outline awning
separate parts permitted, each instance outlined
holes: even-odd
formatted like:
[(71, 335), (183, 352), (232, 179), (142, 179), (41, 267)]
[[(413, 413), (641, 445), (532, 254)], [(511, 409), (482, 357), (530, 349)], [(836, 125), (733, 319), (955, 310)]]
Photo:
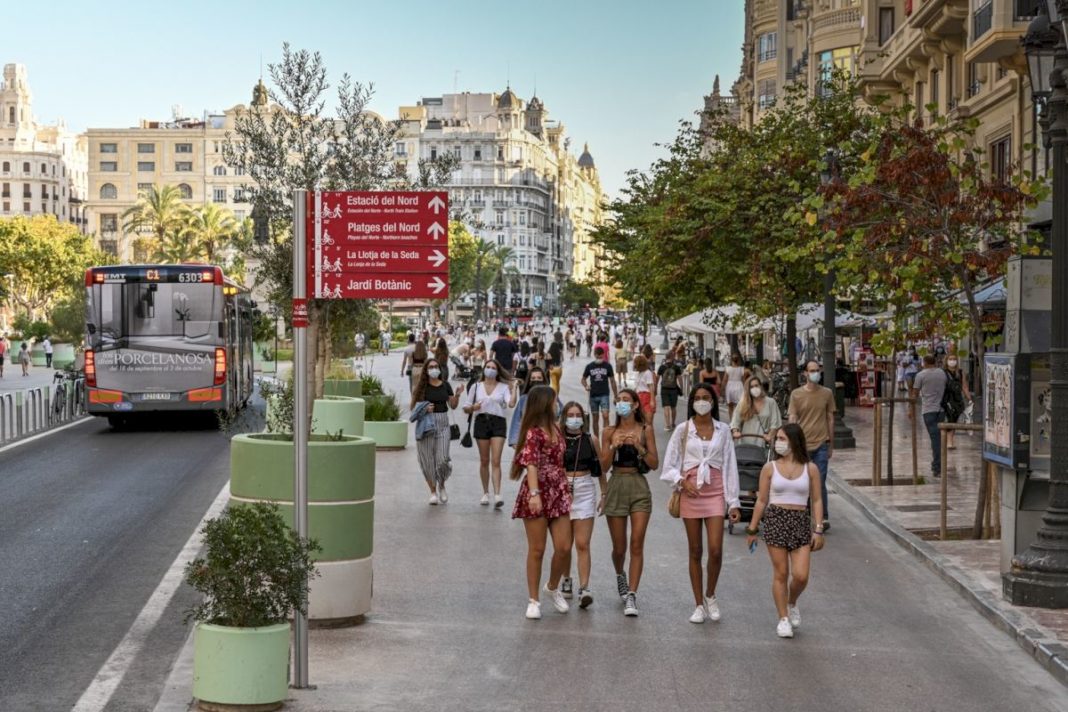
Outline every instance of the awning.
[(775, 329), (775, 322), (770, 319), (761, 320), (743, 310), (737, 304), (729, 304), (696, 312), (669, 323), (668, 328), (673, 330), (696, 334), (755, 333)]
[[(822, 327), (824, 309), (823, 304), (815, 303), (806, 303), (798, 310), (797, 321), (797, 330), (801, 332), (815, 327)], [(875, 325), (877, 321), (874, 316), (869, 316), (842, 309), (837, 309), (835, 317), (835, 328), (852, 328)]]

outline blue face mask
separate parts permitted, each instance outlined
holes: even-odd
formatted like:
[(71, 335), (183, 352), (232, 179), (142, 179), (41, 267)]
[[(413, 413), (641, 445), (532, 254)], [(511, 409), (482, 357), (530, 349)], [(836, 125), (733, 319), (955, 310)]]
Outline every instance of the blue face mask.
[(629, 416), (632, 411), (632, 406), (630, 402), (620, 402), (616, 403), (615, 408), (617, 415), (624, 418)]

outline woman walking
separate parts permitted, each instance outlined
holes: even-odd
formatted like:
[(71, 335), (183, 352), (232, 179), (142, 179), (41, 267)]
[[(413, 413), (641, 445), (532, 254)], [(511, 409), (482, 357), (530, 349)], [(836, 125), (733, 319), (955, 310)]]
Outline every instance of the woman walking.
[(477, 372), (483, 368), (487, 356), (486, 347), (484, 340), (480, 338), (476, 342), (475, 346), (470, 353), (470, 364), (472, 369)]
[(652, 427), (655, 413), (655, 376), (645, 356), (639, 353), (634, 359), (635, 383), (634, 389), (637, 393), (643, 414)]
[(697, 375), (697, 382), (711, 384), (717, 396), (717, 401), (721, 396), (718, 372), (715, 370), (712, 358), (708, 357), (703, 360), (700, 370)]
[(492, 477), (495, 509), (504, 506), (501, 494), (501, 458), (506, 436), (506, 414), (508, 409), (515, 407), (518, 395), (518, 391), (512, 378), (494, 359), (485, 362), (481, 379), (468, 389), (469, 400), (463, 409), (465, 413), (475, 414), (473, 435), (478, 445), (480, 460), (480, 476), (484, 493), (479, 504), (488, 505), (490, 500), (489, 489), (491, 473)]
[(556, 394), (548, 386), (538, 386), (531, 390), (522, 422), (518, 450), (511, 469), (511, 480), (522, 480), (511, 518), (523, 518), (528, 544), (526, 571), (529, 599), (526, 614), (527, 619), (540, 619), (540, 580), (547, 535), (552, 535), (553, 549), (549, 576), (545, 589), (558, 613), (568, 613), (569, 605), (558, 587), (570, 552), (572, 536), (570, 514), (572, 499), (564, 469), (565, 438), (556, 424), (555, 411)]
[(445, 338), (439, 336), (433, 354), (434, 360), (435, 358), (441, 371), (441, 378), (447, 382), (449, 378), (449, 358), (450, 352)]
[(782, 427), (781, 413), (775, 400), (767, 396), (764, 386), (758, 377), (751, 376), (740, 403), (732, 417), (730, 426), (734, 439), (746, 438), (750, 442), (756, 442), (757, 437), (764, 442), (765, 451), (772, 447), (778, 429)]
[[(966, 405), (972, 403), (972, 397), (962, 370), (959, 365), (959, 358), (954, 352), (947, 356), (945, 363), (947, 376), (951, 379), (955, 380), (960, 386), (965, 400)], [(956, 430), (946, 430), (947, 445), (947, 449), (956, 449), (955, 442)]]
[[(652, 508), (651, 494), (645, 474), (659, 465), (655, 437), (650, 424), (644, 418), (637, 393), (629, 388), (618, 392), (616, 407), (616, 424), (603, 430), (601, 446), (601, 471), (611, 471), (612, 475), (602, 496), (604, 513), (606, 517), (612, 542), (612, 558), (617, 580), (617, 590), (624, 605), (624, 616), (638, 616), (636, 597), (643, 569), (644, 557), (644, 542)], [(630, 525), (629, 548), (630, 558), (629, 579), (624, 567), (628, 546), (628, 524)]]
[(559, 397), (560, 393), (560, 384), (562, 376), (562, 367), (564, 352), (564, 348), (561, 342), (555, 340), (549, 345), (547, 362), (550, 384)]
[[(600, 452), (596, 441), (588, 432), (586, 425), (586, 413), (578, 402), (569, 402), (563, 409), (560, 426), (564, 434), (566, 446), (563, 462), (572, 498), (572, 504), (570, 513), (573, 533), (574, 550), (578, 553), (579, 607), (585, 610), (593, 601), (590, 585), (591, 562), (590, 545), (596, 516), (601, 510), (603, 503), (597, 492), (600, 488), (601, 474)], [(564, 567), (565, 578), (560, 589), (566, 598), (572, 598), (573, 584), (571, 577), (571, 552), (569, 548)]]
[(427, 427), (417, 427), (417, 449), (420, 468), (430, 490), (430, 505), (445, 504), (448, 500), (445, 484), (452, 472), (450, 453), (450, 420), (448, 411), (457, 407), (459, 397), (445, 378), (439, 362), (436, 358), (430, 358), (413, 391), (410, 408), (413, 413), (425, 402), (422, 418), (427, 418)]
[[(729, 427), (713, 418), (719, 402), (710, 383), (697, 383), (690, 392), (688, 404), (688, 419), (674, 431), (668, 446), (662, 479), (672, 483), (682, 494), (680, 501), (680, 515), (684, 523), (689, 549), (689, 575), (696, 605), (689, 621), (698, 625), (706, 620), (720, 621), (721, 613), (715, 593), (722, 563), (723, 519), (727, 510), (732, 523), (740, 519), (739, 480), (733, 440)], [(708, 539), (707, 580), (702, 566), (704, 537)]]
[(29, 376), (29, 369), (31, 362), (31, 356), (27, 342), (22, 342), (20, 348), (17, 358), (21, 368), (22, 376)]
[(728, 409), (728, 418), (733, 419), (734, 412), (743, 395), (745, 387), (744, 384), (748, 375), (741, 362), (741, 357), (737, 352), (731, 355), (731, 365), (726, 368), (726, 372), (724, 380), (724, 384)]
[(622, 338), (617, 338), (615, 344), (615, 363), (617, 383), (619, 389), (626, 388), (626, 377), (628, 360), (628, 354)]
[[(514, 448), (518, 442), (522, 420), (528, 396), (531, 389), (537, 386), (546, 384), (546, 375), (542, 369), (536, 367), (529, 369), (525, 383), (517, 383), (517, 390), (521, 392), (518, 398), (508, 429), (508, 445)], [(559, 410), (559, 400), (557, 404)]]
[(801, 623), (797, 600), (808, 584), (810, 565), (810, 553), (824, 548), (823, 526), (811, 523), (824, 521), (819, 469), (810, 461), (803, 431), (797, 423), (787, 423), (777, 433), (774, 446), (779, 458), (765, 465), (761, 472), (758, 498), (747, 533), (747, 543), (751, 548), (755, 543), (763, 519), (763, 535), (773, 567), (773, 596), (778, 614), (777, 636), (791, 639)]

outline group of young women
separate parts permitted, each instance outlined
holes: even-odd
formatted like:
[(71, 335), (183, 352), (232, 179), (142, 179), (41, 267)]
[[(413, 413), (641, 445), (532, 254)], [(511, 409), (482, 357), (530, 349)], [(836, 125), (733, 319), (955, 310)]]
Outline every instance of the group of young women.
[(698, 383), (689, 390), (686, 420), (673, 430), (663, 462), (659, 458), (655, 437), (638, 392), (622, 388), (615, 403), (615, 423), (604, 430), (599, 443), (587, 433), (585, 410), (573, 401), (558, 409), (556, 393), (546, 386), (533, 386), (527, 395), (510, 477), (521, 483), (512, 516), (524, 521), (528, 545), (526, 572), (529, 599), (525, 616), (530, 619), (541, 618), (541, 573), (548, 537), (554, 546), (545, 590), (559, 614), (568, 612), (573, 595), (570, 577), (572, 547), (578, 548), (579, 606), (584, 609), (592, 603), (589, 544), (596, 513), (604, 513), (608, 524), (618, 593), (626, 616), (638, 616), (637, 594), (643, 571), (645, 535), (654, 506), (646, 474), (663, 464), (661, 477), (679, 493), (678, 513), (683, 522), (689, 551), (688, 570), (695, 603), (690, 622), (719, 621), (722, 615), (716, 591), (722, 560), (724, 520), (740, 521), (739, 480), (734, 441), (744, 435), (760, 436), (777, 454), (761, 470), (758, 500), (745, 534), (752, 552), (761, 529), (774, 570), (773, 595), (778, 614), (777, 635), (790, 638), (801, 624), (797, 603), (808, 582), (810, 552), (822, 548), (822, 509), (818, 469), (810, 462), (802, 430), (794, 423), (782, 425), (773, 401), (765, 395), (758, 379), (749, 379), (749, 391), (741, 396), (735, 427), (718, 421), (718, 390), (711, 383)]

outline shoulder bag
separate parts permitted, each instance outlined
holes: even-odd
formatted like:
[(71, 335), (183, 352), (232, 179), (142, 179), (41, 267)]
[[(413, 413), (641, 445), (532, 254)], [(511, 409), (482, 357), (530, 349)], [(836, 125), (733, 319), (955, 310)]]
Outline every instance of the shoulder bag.
[[(468, 414), (466, 434), (465, 433), (460, 441), (461, 446), (465, 448), (469, 448), (473, 447), (473, 441), (471, 432), (474, 415), (473, 412)], [(470, 396), (471, 388), (475, 386), (477, 394), (477, 381), (473, 381), (467, 388), (468, 395)], [(459, 430), (459, 425), (453, 424), (450, 428), (450, 437), (452, 440), (452, 428), (455, 428), (458, 436)]]
[[(681, 488), (674, 488), (668, 502), (668, 512), (671, 517), (676, 518), (680, 518), (681, 514), (681, 501), (682, 493)], [(685, 462), (687, 443), (688, 445), (688, 437), (689, 423), (687, 422), (683, 437), (681, 446), (680, 465), (680, 473)], [(685, 472), (682, 476), (685, 477)]]

